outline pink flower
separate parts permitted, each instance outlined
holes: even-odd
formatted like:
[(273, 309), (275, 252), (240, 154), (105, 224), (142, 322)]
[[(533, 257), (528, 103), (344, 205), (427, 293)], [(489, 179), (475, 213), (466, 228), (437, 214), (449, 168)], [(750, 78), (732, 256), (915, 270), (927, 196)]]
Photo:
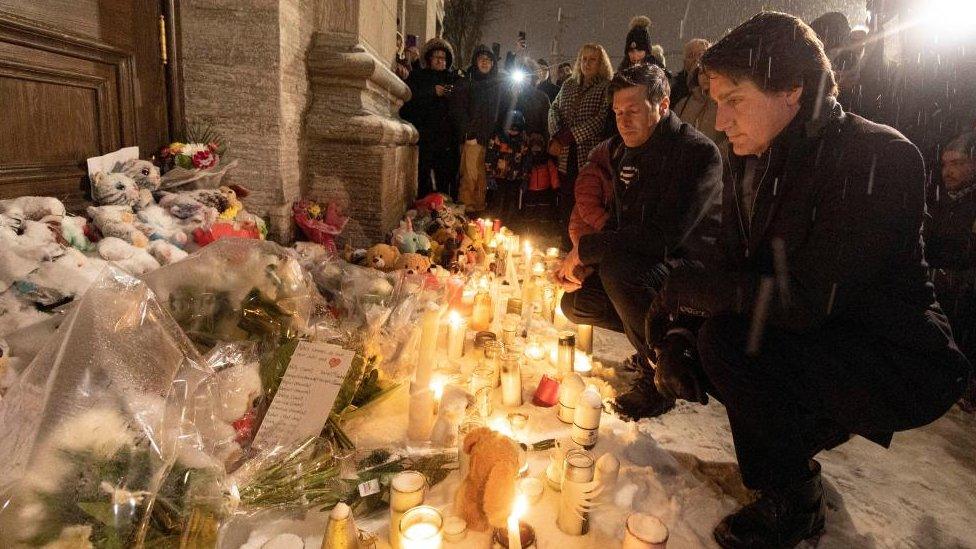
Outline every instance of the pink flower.
[(218, 156), (207, 148), (206, 150), (202, 150), (195, 153), (192, 158), (192, 163), (195, 168), (200, 169), (208, 169), (214, 167), (218, 164), (219, 160)]

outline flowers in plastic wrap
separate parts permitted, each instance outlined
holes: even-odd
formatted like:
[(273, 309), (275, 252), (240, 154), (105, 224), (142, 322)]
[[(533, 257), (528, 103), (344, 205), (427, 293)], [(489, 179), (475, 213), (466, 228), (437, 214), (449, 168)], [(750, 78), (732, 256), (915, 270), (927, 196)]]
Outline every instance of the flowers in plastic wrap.
[(226, 171), (236, 166), (237, 161), (221, 164), (222, 157), (226, 154), (226, 146), (222, 137), (210, 126), (191, 124), (188, 128), (183, 140), (174, 142), (162, 148), (160, 152), (162, 166), (161, 189), (186, 188), (217, 188)]
[(214, 372), (200, 357), (145, 283), (110, 267), (92, 286), (29, 365), (0, 404), (0, 501), (7, 502), (0, 510), (0, 545), (126, 547), (141, 545), (178, 545), (181, 539), (204, 544), (216, 534), (217, 517), (222, 510), (221, 480), (224, 468), (214, 454), (219, 442), (195, 427), (214, 415), (210, 399), (196, 396), (213, 392)]

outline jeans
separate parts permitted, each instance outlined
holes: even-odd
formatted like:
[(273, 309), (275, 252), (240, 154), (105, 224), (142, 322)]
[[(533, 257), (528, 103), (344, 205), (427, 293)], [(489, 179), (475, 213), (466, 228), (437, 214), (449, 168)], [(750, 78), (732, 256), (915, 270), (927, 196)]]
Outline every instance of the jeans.
[(668, 264), (621, 253), (607, 254), (594, 273), (585, 279), (581, 288), (574, 292), (564, 294), (561, 304), (561, 309), (568, 319), (578, 324), (589, 324), (624, 333), (630, 342), (643, 357), (652, 358), (654, 354), (645, 336), (646, 317), (652, 302), (666, 280), (671, 268)]

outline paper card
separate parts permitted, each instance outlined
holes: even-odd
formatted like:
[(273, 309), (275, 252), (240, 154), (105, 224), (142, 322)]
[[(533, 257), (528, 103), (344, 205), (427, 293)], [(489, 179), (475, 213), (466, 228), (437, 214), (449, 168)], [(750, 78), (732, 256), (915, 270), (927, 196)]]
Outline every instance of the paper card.
[(139, 148), (136, 146), (121, 149), (98, 157), (87, 158), (87, 164), (88, 174), (92, 179), (95, 173), (102, 172), (109, 173), (113, 170), (117, 163), (123, 163), (131, 159), (139, 159)]
[(326, 424), (341, 387), (354, 358), (354, 352), (329, 343), (301, 341), (292, 356), (281, 383), (255, 438), (254, 445), (266, 449), (279, 444), (288, 444), (320, 433)]
[(380, 484), (379, 479), (372, 479), (372, 480), (358, 484), (358, 490), (360, 497), (366, 497), (380, 492)]

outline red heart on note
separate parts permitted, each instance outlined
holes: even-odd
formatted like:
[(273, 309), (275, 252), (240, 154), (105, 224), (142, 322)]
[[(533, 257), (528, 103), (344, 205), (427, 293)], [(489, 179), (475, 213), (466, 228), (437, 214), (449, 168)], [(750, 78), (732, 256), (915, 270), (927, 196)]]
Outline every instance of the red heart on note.
[(340, 366), (341, 364), (341, 359), (338, 357), (333, 357), (329, 360), (329, 364), (330, 368), (336, 368)]

